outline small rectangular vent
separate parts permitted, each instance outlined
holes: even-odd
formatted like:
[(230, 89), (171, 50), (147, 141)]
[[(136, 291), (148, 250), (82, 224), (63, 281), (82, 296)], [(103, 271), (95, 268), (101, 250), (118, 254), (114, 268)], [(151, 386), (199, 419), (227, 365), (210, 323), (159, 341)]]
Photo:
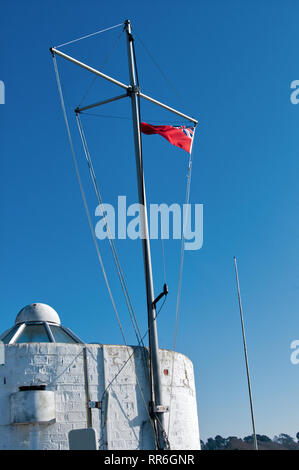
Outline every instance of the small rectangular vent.
[(19, 391), (23, 391), (36, 390), (44, 390), (46, 389), (46, 385), (31, 385), (29, 386), (21, 386), (19, 387)]

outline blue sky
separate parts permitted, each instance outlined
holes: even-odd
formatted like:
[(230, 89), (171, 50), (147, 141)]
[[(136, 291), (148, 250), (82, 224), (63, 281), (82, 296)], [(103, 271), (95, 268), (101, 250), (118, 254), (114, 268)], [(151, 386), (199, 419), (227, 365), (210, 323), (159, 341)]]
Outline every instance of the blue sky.
[[(1, 65), (0, 76), (6, 87), (6, 104), (0, 106), (1, 132), (1, 322), (1, 331), (11, 326), (19, 310), (26, 304), (38, 301), (48, 303), (57, 310), (64, 325), (69, 327), (87, 342), (122, 344), (122, 339), (97, 261), (75, 175), (61, 111), (49, 47), (119, 23), (130, 17), (135, 34), (140, 83), (144, 92), (200, 120), (194, 145), (193, 170), (190, 202), (204, 204), (204, 245), (200, 251), (185, 251), (184, 269), (177, 349), (192, 359), (195, 371), (200, 433), (204, 440), (217, 434), (244, 436), (252, 433), (234, 272), (233, 257), (237, 256), (245, 320), (257, 430), (272, 437), (282, 431), (294, 436), (299, 430), (299, 367), (290, 363), (290, 343), (299, 337), (299, 312), (298, 133), (299, 107), (290, 103), (290, 83), (299, 78), (298, 51), (298, 4), (294, 1), (189, 1), (187, 6), (176, 0), (151, 3), (79, 0), (54, 2), (20, 1), (4, 2), (1, 7), (0, 32)], [(128, 203), (137, 202), (134, 154), (130, 116), (130, 104), (128, 100), (109, 105), (96, 112), (110, 117), (87, 116), (83, 118), (104, 202), (115, 204), (118, 195), (127, 195)], [(145, 174), (148, 202), (184, 203), (188, 155), (157, 136), (143, 138)], [(125, 38), (118, 28), (61, 49), (128, 84)], [(140, 241), (119, 240), (116, 245), (141, 329), (146, 330), (146, 308)], [(72, 112), (84, 95), (93, 78), (87, 73), (59, 59), (59, 64), (85, 189), (93, 213), (96, 204), (79, 144)], [(173, 344), (180, 247), (180, 241), (171, 240), (165, 244), (166, 270), (169, 294), (158, 323), (160, 347), (172, 349)], [(129, 344), (136, 344), (107, 243), (101, 241), (100, 246)], [(85, 102), (100, 100), (121, 93), (117, 87), (97, 78)], [(152, 241), (152, 251), (155, 292), (159, 293), (164, 283), (160, 241)], [(178, 117), (147, 103), (142, 103), (142, 120), (170, 123)], [(143, 47), (143, 42), (170, 81), (165, 80)], [(105, 63), (106, 55), (118, 39), (116, 46)]]

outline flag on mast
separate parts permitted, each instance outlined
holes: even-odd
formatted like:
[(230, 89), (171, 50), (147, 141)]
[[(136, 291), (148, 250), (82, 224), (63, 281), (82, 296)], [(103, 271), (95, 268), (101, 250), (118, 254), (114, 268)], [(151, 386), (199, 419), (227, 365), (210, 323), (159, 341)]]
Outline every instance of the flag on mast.
[(162, 125), (153, 125), (142, 122), (140, 128), (141, 132), (148, 135), (155, 134), (159, 134), (167, 140), (172, 144), (176, 146), (181, 148), (186, 151), (190, 154), (191, 152), (193, 139), (194, 135), (195, 127), (178, 126)]

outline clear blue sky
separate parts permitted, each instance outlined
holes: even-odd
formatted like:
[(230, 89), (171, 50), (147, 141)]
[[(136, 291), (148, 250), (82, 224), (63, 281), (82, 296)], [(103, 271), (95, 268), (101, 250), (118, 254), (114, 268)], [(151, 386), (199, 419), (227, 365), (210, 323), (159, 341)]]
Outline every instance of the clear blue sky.
[[(298, 44), (299, 36), (298, 24), (299, 4), (294, 1), (263, 0), (247, 2), (227, 0), (190, 1), (186, 4), (175, 0), (144, 2), (130, 0), (105, 2), (76, 0), (53, 2), (21, 1), (2, 2), (0, 19), (1, 79), (6, 85), (6, 104), (0, 106), (1, 132), (1, 265), (0, 330), (4, 330), (12, 325), (18, 311), (29, 302), (46, 302), (57, 310), (63, 322), (87, 342), (123, 343), (97, 261), (77, 183), (62, 117), (49, 47), (116, 24), (130, 18), (135, 31), (172, 82), (173, 88), (161, 75), (137, 39), (136, 46), (141, 86), (145, 92), (200, 119), (200, 124), (195, 143), (191, 195), (191, 203), (204, 203), (204, 247), (196, 252), (186, 251), (177, 348), (193, 360), (197, 390), (199, 424), (202, 440), (217, 434), (244, 436), (251, 433), (251, 426), (233, 262), (237, 255), (245, 319), (257, 432), (271, 437), (281, 432), (295, 435), (299, 430), (299, 367), (290, 363), (290, 342), (299, 338), (299, 250), (298, 135), (299, 107), (290, 103), (290, 82), (299, 78)], [(134, 154), (130, 119), (84, 117), (91, 142), (91, 150), (105, 202), (115, 203), (118, 195), (127, 195), (129, 203), (137, 201)], [(184, 202), (187, 154), (157, 136), (146, 137), (144, 141), (145, 175), (149, 202)], [(146, 330), (146, 307), (140, 242), (125, 240), (116, 243), (141, 330)], [(173, 342), (180, 245), (179, 240), (165, 243), (167, 277), (170, 293), (159, 318), (159, 343), (162, 348), (173, 348)], [(119, 35), (120, 29), (113, 30), (62, 49), (100, 69), (107, 53)], [(70, 111), (80, 102), (93, 77), (60, 59), (59, 64)], [(106, 242), (100, 244), (129, 344), (136, 343)], [(125, 39), (123, 35), (102, 71), (128, 83)], [(163, 270), (160, 241), (152, 242), (155, 293), (159, 293), (163, 283)], [(103, 99), (120, 93), (119, 89), (98, 79), (84, 102)], [(172, 122), (177, 117), (143, 103), (142, 114), (144, 121)], [(109, 105), (97, 112), (125, 118), (131, 117), (128, 101)], [(79, 152), (84, 185), (92, 212), (96, 206), (83, 157)], [(75, 143), (79, 143), (74, 127)]]

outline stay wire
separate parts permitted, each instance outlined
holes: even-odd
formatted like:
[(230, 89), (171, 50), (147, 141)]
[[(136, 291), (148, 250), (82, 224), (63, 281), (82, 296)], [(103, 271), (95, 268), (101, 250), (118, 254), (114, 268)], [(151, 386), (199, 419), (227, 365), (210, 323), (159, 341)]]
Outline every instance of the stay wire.
[(95, 113), (81, 112), (82, 115), (93, 116), (104, 118), (112, 118), (117, 119), (130, 120), (131, 122), (132, 118), (127, 116), (128, 117), (123, 116), (111, 115), (101, 114)]
[(134, 31), (135, 35), (142, 46), (156, 67), (165, 80), (172, 89), (175, 94), (180, 101), (184, 106), (186, 106), (185, 102), (183, 100), (181, 95), (176, 88), (162, 68), (141, 39), (139, 35), (137, 34), (135, 28)]
[[(128, 116), (108, 115), (107, 114), (93, 113), (83, 111), (83, 112), (80, 113), (81, 115), (98, 117), (103, 118), (109, 118), (127, 120), (132, 120), (132, 118)], [(190, 124), (186, 121), (178, 120), (173, 121), (167, 120), (168, 123), (171, 124), (178, 126), (182, 125), (186, 125)], [(165, 120), (163, 121), (158, 120), (148, 119), (151, 123), (158, 124), (165, 124)]]
[[(122, 34), (123, 34), (123, 30), (122, 29), (116, 40), (112, 46), (110, 50), (107, 54), (102, 64), (101, 63), (101, 68), (103, 68), (106, 64), (110, 58), (118, 43)], [(77, 107), (80, 108), (83, 102), (86, 98), (98, 77), (99, 76), (95, 76), (91, 81), (91, 82), (85, 93), (81, 99), (80, 102)]]
[(123, 23), (122, 23), (115, 25), (95, 32), (78, 38), (56, 46), (56, 48), (62, 47), (79, 41), (96, 35), (118, 27), (123, 25)]

